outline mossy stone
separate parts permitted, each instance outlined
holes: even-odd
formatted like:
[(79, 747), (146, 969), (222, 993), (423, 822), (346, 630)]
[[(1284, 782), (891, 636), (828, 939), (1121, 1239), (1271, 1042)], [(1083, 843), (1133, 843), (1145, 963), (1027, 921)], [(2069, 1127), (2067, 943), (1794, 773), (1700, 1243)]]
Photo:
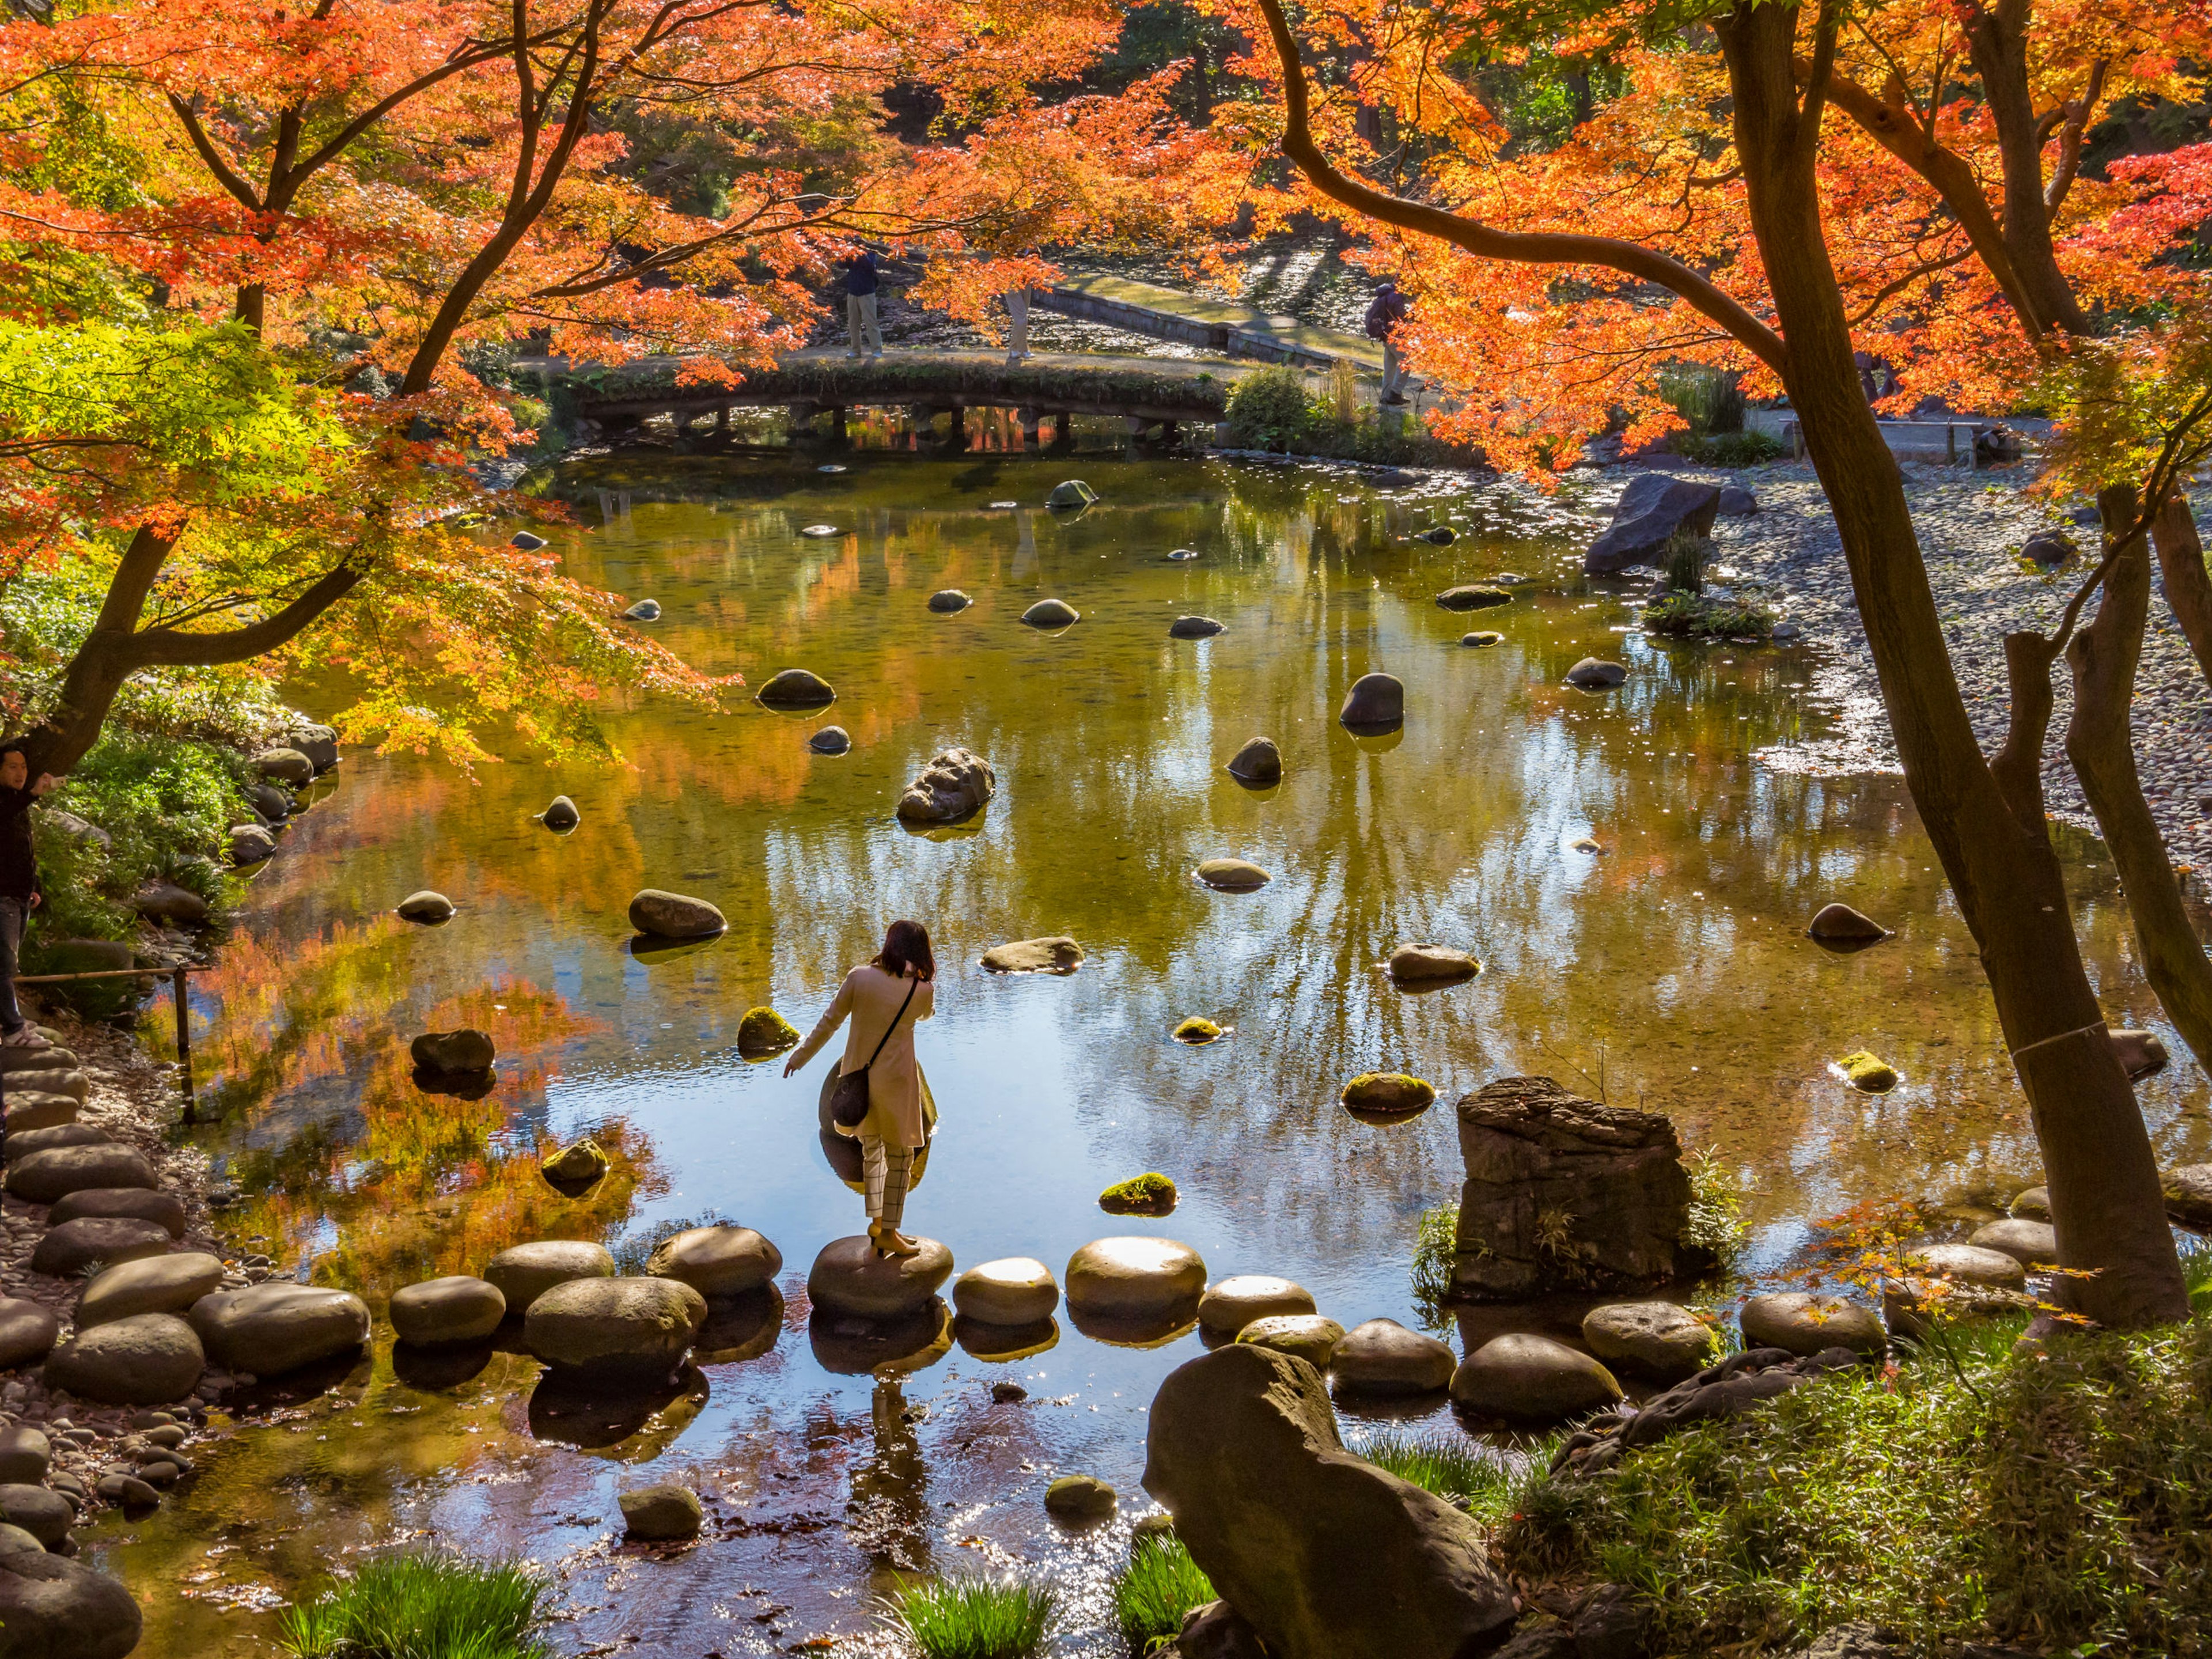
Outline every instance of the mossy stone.
[(762, 1006), (748, 1009), (741, 1018), (736, 1043), (740, 1055), (748, 1060), (766, 1058), (784, 1052), (801, 1042), (801, 1035), (792, 1024), (772, 1007)]
[(1173, 1035), (1177, 1041), (1190, 1044), (1203, 1044), (1215, 1041), (1222, 1036), (1222, 1029), (1218, 1024), (1202, 1017), (1193, 1017), (1183, 1020), (1176, 1027)]
[(1894, 1069), (1869, 1050), (1860, 1050), (1844, 1056), (1838, 1063), (1852, 1086), (1866, 1092), (1875, 1093), (1886, 1092), (1896, 1086), (1899, 1078)]
[(1176, 1185), (1171, 1178), (1157, 1172), (1148, 1172), (1109, 1186), (1099, 1196), (1099, 1207), (1111, 1213), (1166, 1214), (1172, 1210), (1178, 1198)]
[(1423, 1079), (1403, 1073), (1364, 1073), (1346, 1083), (1340, 1097), (1343, 1104), (1353, 1111), (1404, 1115), (1423, 1111), (1437, 1099), (1435, 1087)]

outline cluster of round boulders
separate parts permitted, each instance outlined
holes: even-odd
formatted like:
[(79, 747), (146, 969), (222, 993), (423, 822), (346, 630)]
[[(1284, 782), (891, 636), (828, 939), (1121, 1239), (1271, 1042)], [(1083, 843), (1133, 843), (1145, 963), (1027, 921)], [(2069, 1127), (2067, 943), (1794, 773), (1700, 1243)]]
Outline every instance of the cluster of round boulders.
[(437, 925), (450, 920), (456, 912), (456, 907), (447, 896), (434, 890), (421, 890), (404, 897), (396, 908), (396, 912), (402, 919), (424, 925)]
[(1212, 637), (1224, 631), (1224, 625), (1214, 618), (1200, 616), (1183, 616), (1176, 618), (1171, 624), (1169, 631), (1170, 637), (1180, 639), (1200, 639)]
[(1401, 984), (1434, 984), (1455, 982), (1476, 976), (1482, 971), (1482, 963), (1468, 952), (1447, 945), (1428, 942), (1407, 942), (1395, 946), (1387, 962), (1393, 980)]
[(1975, 1231), (1967, 1241), (1970, 1245), (2005, 1254), (2028, 1268), (2045, 1267), (2056, 1265), (2058, 1261), (2055, 1230), (2048, 1222), (2014, 1217), (1985, 1224)]
[(1316, 1300), (1308, 1290), (1286, 1279), (1267, 1275), (1239, 1275), (1223, 1279), (1205, 1291), (1199, 1304), (1198, 1317), (1202, 1328), (1219, 1335), (1233, 1336), (1255, 1321), (1282, 1316), (1311, 1316), (1316, 1312)]
[(647, 1259), (647, 1273), (684, 1283), (706, 1297), (735, 1297), (773, 1283), (784, 1261), (775, 1244), (752, 1228), (730, 1224), (691, 1227), (659, 1243)]
[(1445, 590), (1435, 596), (1437, 605), (1449, 611), (1464, 612), (1510, 604), (1512, 596), (1499, 587), (1484, 585), (1462, 585)]
[(800, 709), (821, 708), (835, 701), (836, 694), (831, 685), (819, 676), (802, 668), (786, 668), (770, 678), (756, 695), (756, 700), (766, 708)]
[(1358, 678), (1349, 690), (1340, 709), (1339, 722), (1350, 730), (1385, 730), (1401, 725), (1404, 718), (1404, 688), (1401, 681), (1389, 673), (1371, 672)]
[(1041, 629), (1058, 629), (1072, 626), (1079, 620), (1079, 613), (1064, 601), (1056, 598), (1048, 598), (1036, 602), (1024, 611), (1020, 619), (1026, 625)]
[(696, 1538), (702, 1528), (704, 1516), (702, 1503), (692, 1491), (677, 1485), (663, 1483), (621, 1492), (617, 1500), (623, 1519), (626, 1537), (643, 1542), (680, 1542)]
[(1342, 1326), (1333, 1319), (1316, 1314), (1270, 1316), (1251, 1322), (1237, 1334), (1236, 1341), (1281, 1352), (1303, 1359), (1326, 1375), (1336, 1346), (1346, 1334)]
[(880, 1257), (866, 1235), (836, 1239), (823, 1247), (811, 1268), (807, 1285), (810, 1300), (817, 1307), (863, 1319), (887, 1320), (914, 1313), (927, 1306), (951, 1273), (954, 1264), (951, 1249), (937, 1240), (916, 1237), (917, 1252), (910, 1256)]
[(1058, 1307), (1060, 1291), (1048, 1267), (1031, 1257), (1012, 1257), (984, 1263), (963, 1272), (953, 1285), (952, 1300), (961, 1317), (990, 1326), (1017, 1327), (1030, 1325), (1051, 1317)]
[(132, 1188), (154, 1190), (160, 1185), (153, 1168), (142, 1153), (124, 1146), (97, 1144), (52, 1148), (34, 1152), (8, 1166), (5, 1180), (6, 1192), (27, 1203), (51, 1205), (73, 1193), (89, 1188)]
[(496, 1057), (495, 1045), (488, 1034), (471, 1028), (460, 1028), (450, 1031), (422, 1033), (411, 1041), (410, 1053), (414, 1065), (423, 1071), (443, 1075), (469, 1075), (489, 1071)]
[(1807, 934), (1815, 940), (1836, 943), (1869, 943), (1888, 938), (1888, 932), (1863, 914), (1840, 902), (1832, 902), (1822, 908), (1808, 925)]
[(956, 614), (968, 608), (972, 602), (969, 595), (958, 589), (946, 589), (933, 592), (927, 601), (928, 610), (938, 614)]
[(630, 902), (628, 913), (629, 923), (638, 933), (655, 937), (682, 939), (710, 937), (724, 932), (728, 925), (723, 913), (714, 904), (696, 897), (651, 888), (640, 890)]
[(1684, 1307), (1661, 1301), (1609, 1304), (1591, 1310), (1582, 1321), (1582, 1337), (1594, 1355), (1608, 1365), (1668, 1383), (1683, 1381), (1714, 1361), (1718, 1343), (1715, 1332)]
[(81, 1295), (73, 1316), (79, 1331), (142, 1314), (180, 1314), (221, 1288), (225, 1269), (220, 1259), (208, 1253), (194, 1251), (154, 1255), (111, 1266), (94, 1278)]
[(736, 1044), (740, 1056), (748, 1060), (764, 1059), (787, 1050), (801, 1042), (801, 1035), (788, 1020), (769, 1006), (757, 1006), (747, 1010), (740, 1019)]
[(1062, 1277), (1070, 1310), (1111, 1319), (1149, 1320), (1197, 1305), (1206, 1290), (1206, 1267), (1197, 1252), (1179, 1241), (1143, 1237), (1119, 1237), (1097, 1240), (1080, 1248), (1072, 1255)]
[(539, 821), (544, 828), (557, 832), (565, 833), (576, 828), (580, 821), (580, 811), (572, 799), (564, 793), (555, 797), (539, 817)]
[(1201, 883), (1218, 890), (1237, 892), (1256, 890), (1272, 880), (1271, 873), (1261, 866), (1243, 860), (1233, 858), (1218, 858), (1202, 861), (1194, 872)]
[(1872, 1310), (1839, 1297), (1799, 1291), (1756, 1295), (1746, 1302), (1738, 1316), (1747, 1346), (1779, 1348), (1799, 1357), (1812, 1357), (1831, 1348), (1843, 1347), (1864, 1355), (1879, 1355), (1887, 1349), (1887, 1332)]
[(1458, 1364), (1449, 1345), (1384, 1317), (1364, 1322), (1345, 1334), (1331, 1353), (1330, 1374), (1333, 1388), (1340, 1394), (1386, 1397), (1412, 1395), (1447, 1389)]
[(826, 756), (841, 756), (848, 752), (853, 745), (849, 732), (841, 726), (831, 725), (823, 727), (813, 733), (808, 739), (808, 747), (812, 752)]
[(1279, 783), (1284, 773), (1279, 750), (1273, 740), (1256, 735), (1249, 740), (1227, 763), (1226, 769), (1231, 775), (1246, 784), (1264, 787)]
[(981, 954), (981, 965), (988, 971), (998, 974), (1046, 973), (1062, 975), (1076, 972), (1085, 958), (1082, 945), (1070, 936), (1053, 936), (1006, 943), (993, 947)]
[(1625, 683), (1627, 672), (1624, 665), (1608, 660), (1586, 658), (1578, 661), (1569, 669), (1565, 678), (1567, 684), (1584, 690), (1615, 688)]
[(181, 1200), (173, 1194), (155, 1189), (132, 1188), (94, 1188), (75, 1191), (54, 1203), (47, 1212), (48, 1224), (56, 1224), (86, 1217), (128, 1217), (155, 1222), (162, 1226), (173, 1240), (182, 1238), (187, 1222)]
[(334, 1288), (270, 1280), (237, 1290), (219, 1291), (193, 1304), (188, 1316), (211, 1361), (225, 1368), (262, 1375), (279, 1375), (347, 1353), (368, 1340), (370, 1311), (359, 1296)]
[(525, 1316), (525, 1340), (532, 1352), (551, 1365), (580, 1372), (632, 1374), (665, 1378), (682, 1364), (708, 1315), (706, 1299), (696, 1288), (677, 1279), (653, 1277), (592, 1277), (570, 1279), (549, 1289), (532, 1302)]
[(612, 1256), (603, 1246), (588, 1241), (544, 1240), (513, 1246), (495, 1255), (484, 1267), (483, 1278), (500, 1291), (509, 1314), (523, 1315), (539, 1297), (558, 1285), (579, 1279), (611, 1277), (617, 1268)]
[(606, 1174), (611, 1164), (609, 1156), (596, 1141), (587, 1137), (553, 1153), (541, 1164), (541, 1174), (557, 1188), (585, 1187), (594, 1184)]
[(47, 1387), (107, 1405), (152, 1406), (183, 1400), (197, 1388), (209, 1358), (194, 1324), (172, 1314), (143, 1314), (76, 1331), (46, 1356), (43, 1376)]
[(496, 1331), (507, 1313), (507, 1300), (497, 1286), (485, 1279), (466, 1275), (449, 1275), (404, 1286), (393, 1293), (387, 1310), (396, 1334), (401, 1341), (425, 1347), (483, 1341)]
[(1512, 1334), (1492, 1339), (1459, 1365), (1449, 1385), (1452, 1401), (1473, 1413), (1516, 1422), (1551, 1423), (1613, 1405), (1626, 1396), (1614, 1374), (1595, 1358), (1553, 1339), (1533, 1334)]
[(1434, 1086), (1420, 1079), (1405, 1073), (1370, 1072), (1351, 1079), (1340, 1091), (1340, 1102), (1349, 1111), (1401, 1117), (1424, 1111), (1437, 1099)]

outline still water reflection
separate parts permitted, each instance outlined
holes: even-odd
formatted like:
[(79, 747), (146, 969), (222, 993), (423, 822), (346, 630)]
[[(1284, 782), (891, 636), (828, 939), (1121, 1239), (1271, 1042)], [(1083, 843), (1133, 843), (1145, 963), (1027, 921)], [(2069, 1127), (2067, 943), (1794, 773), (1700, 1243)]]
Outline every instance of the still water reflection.
[[(473, 780), (416, 759), (354, 754), (258, 881), (242, 933), (198, 992), (226, 1116), (205, 1138), (246, 1192), (236, 1237), (370, 1300), (533, 1237), (588, 1237), (635, 1249), (673, 1218), (720, 1216), (760, 1228), (787, 1257), (781, 1296), (738, 1313), (670, 1389), (610, 1404), (549, 1396), (526, 1355), (490, 1352), (475, 1375), (394, 1374), (382, 1325), (373, 1364), (210, 1455), (173, 1506), (94, 1540), (149, 1607), (149, 1654), (265, 1652), (272, 1603), (361, 1546), (412, 1534), (558, 1566), (578, 1652), (734, 1656), (866, 1634), (890, 1572), (1028, 1563), (1066, 1580), (1073, 1653), (1116, 1651), (1101, 1583), (1127, 1528), (1071, 1534), (1044, 1521), (1043, 1485), (1070, 1470), (1105, 1476), (1137, 1513), (1146, 1402), (1197, 1337), (1145, 1349), (1099, 1343), (1061, 1322), (1054, 1346), (1009, 1360), (921, 1333), (899, 1374), (807, 1316), (805, 1266), (861, 1214), (816, 1149), (817, 1082), (737, 1057), (738, 1016), (769, 1002), (805, 1028), (894, 915), (926, 920), (945, 971), (921, 1048), (945, 1123), (908, 1219), (967, 1262), (1030, 1254), (1055, 1267), (1091, 1237), (1155, 1231), (1195, 1245), (1215, 1273), (1284, 1273), (1346, 1325), (1381, 1314), (1417, 1322), (1406, 1278), (1415, 1216), (1455, 1194), (1460, 1164), (1449, 1106), (1389, 1127), (1354, 1122), (1334, 1096), (1358, 1071), (1410, 1069), (1450, 1098), (1497, 1075), (1531, 1070), (1659, 1109), (1744, 1179), (1760, 1270), (1784, 1266), (1814, 1216), (1876, 1195), (1971, 1197), (2027, 1184), (2036, 1160), (1971, 951), (1898, 780), (1780, 775), (1753, 758), (1816, 727), (1807, 650), (1650, 647), (1620, 596), (1577, 575), (1577, 507), (1457, 482), (1384, 487), (1317, 471), (1199, 462), (858, 454), (834, 477), (796, 455), (580, 471), (566, 481), (580, 523), (554, 544), (580, 578), (665, 607), (656, 635), (699, 668), (750, 678), (805, 665), (837, 687), (835, 708), (810, 717), (641, 706), (611, 717), (623, 763), (495, 764)], [(934, 752), (957, 743), (993, 761), (1000, 793), (975, 823), (917, 836), (891, 817), (897, 792)], [(2074, 851), (2091, 967), (2114, 1019), (2152, 1017), (2106, 870), (2086, 842)], [(613, 1549), (621, 1486), (681, 1479), (708, 1498), (709, 1541), (668, 1560)], [(496, 1087), (477, 1099), (422, 1093), (406, 1069), (407, 1037), (465, 1023), (492, 1032), (502, 1056)], [(732, 923), (710, 945), (635, 955), (623, 912), (645, 884), (711, 898)], [(1403, 995), (1376, 964), (1407, 939), (1471, 949), (1488, 971), (1449, 991)], [(2199, 1075), (2185, 1066), (2143, 1091), (2162, 1154), (2209, 1148)], [(975, 958), (1002, 939), (1073, 933), (1089, 954), (1073, 977), (990, 978)], [(1349, 684), (1376, 669), (1407, 684), (1403, 732), (1355, 739), (1333, 717)], [(613, 1154), (614, 1173), (578, 1201), (538, 1177), (546, 1149), (588, 1132)], [(1800, 929), (1839, 896), (1898, 930), (1874, 951), (1826, 955)], [(1181, 1207), (1158, 1222), (1102, 1215), (1099, 1189), (1147, 1169), (1177, 1180)], [(1863, 1046), (1894, 1062), (1905, 1085), (1880, 1099), (1852, 1094), (1826, 1065)], [(1439, 589), (1509, 571), (1533, 580), (1473, 620), (1437, 608)], [(1285, 781), (1248, 791), (1222, 765), (1253, 734), (1281, 744)], [(1189, 872), (1228, 854), (1274, 872), (1258, 893), (1213, 893)], [(1592, 697), (1560, 682), (1589, 653), (1628, 662), (1626, 687)], [(1078, 470), (1105, 501), (1073, 520), (1029, 506)], [(391, 907), (428, 885), (462, 907), (448, 926), (411, 928)], [(1047, 595), (1083, 613), (1056, 636), (1016, 620)], [(582, 826), (556, 836), (532, 819), (556, 791), (577, 801)], [(1191, 1014), (1229, 1026), (1229, 1040), (1193, 1049), (1168, 1037)], [(811, 754), (807, 735), (832, 720), (853, 735), (848, 755)], [(1187, 612), (1226, 623), (1210, 641), (1166, 636)], [(976, 600), (950, 617), (923, 605), (945, 586)], [(1470, 621), (1504, 634), (1493, 649), (1460, 646)], [(1435, 522), (1461, 532), (1448, 548), (1408, 538)], [(1028, 1402), (994, 1404), (992, 1381), (1019, 1380)]]

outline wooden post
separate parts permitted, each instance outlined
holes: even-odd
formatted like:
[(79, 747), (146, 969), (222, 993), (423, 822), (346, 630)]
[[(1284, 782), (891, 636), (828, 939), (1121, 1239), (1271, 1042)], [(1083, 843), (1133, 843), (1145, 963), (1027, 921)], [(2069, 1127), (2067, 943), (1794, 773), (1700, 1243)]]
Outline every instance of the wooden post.
[(188, 1000), (187, 969), (179, 964), (170, 975), (176, 1028), (177, 1049), (182, 1092), (182, 1121), (188, 1126), (196, 1122), (196, 1104), (189, 1027), (190, 1013)]

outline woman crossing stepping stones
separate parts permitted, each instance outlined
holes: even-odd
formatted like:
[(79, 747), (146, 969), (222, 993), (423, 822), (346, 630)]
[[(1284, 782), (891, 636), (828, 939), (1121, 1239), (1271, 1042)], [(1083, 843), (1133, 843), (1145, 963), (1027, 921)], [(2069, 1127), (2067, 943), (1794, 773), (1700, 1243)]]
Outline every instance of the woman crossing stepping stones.
[(783, 1071), (787, 1078), (802, 1069), (849, 1016), (851, 1026), (830, 1103), (837, 1133), (858, 1138), (861, 1146), (869, 1237), (878, 1257), (913, 1256), (921, 1246), (899, 1231), (915, 1152), (926, 1144), (937, 1115), (915, 1052), (915, 1024), (933, 1013), (933, 957), (927, 932), (920, 922), (900, 919), (890, 924), (878, 955), (848, 972), (832, 1003), (805, 1042), (792, 1054)]

